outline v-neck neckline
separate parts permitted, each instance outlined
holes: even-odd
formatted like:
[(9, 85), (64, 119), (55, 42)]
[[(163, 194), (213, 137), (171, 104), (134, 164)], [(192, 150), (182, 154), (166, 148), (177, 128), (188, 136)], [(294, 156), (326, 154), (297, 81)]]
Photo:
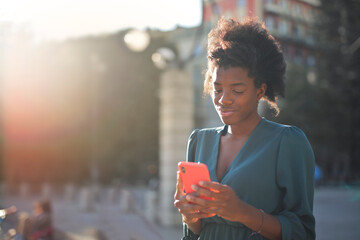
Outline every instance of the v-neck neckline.
[(213, 170), (213, 175), (216, 181), (217, 182), (222, 183), (227, 174), (235, 163), (234, 163), (245, 150), (247, 146), (252, 138), (254, 134), (262, 123), (263, 123), (265, 119), (263, 116), (256, 126), (250, 134), (244, 144), (234, 158), (223, 174), (221, 179), (218, 179), (217, 174), (217, 167), (219, 158), (221, 137), (228, 129), (228, 125), (224, 125), (222, 129), (218, 132), (216, 141), (215, 152), (214, 157), (215, 155), (215, 167)]

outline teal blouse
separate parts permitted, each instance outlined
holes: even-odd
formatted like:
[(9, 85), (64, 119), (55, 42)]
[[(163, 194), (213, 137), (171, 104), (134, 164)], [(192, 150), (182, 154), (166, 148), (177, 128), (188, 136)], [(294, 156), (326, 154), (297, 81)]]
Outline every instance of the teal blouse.
[[(282, 125), (263, 118), (248, 138), (246, 142), (224, 174), (223, 178), (219, 181), (216, 175), (216, 168), (221, 135), (227, 132), (227, 126), (198, 130), (193, 131), (189, 138), (187, 154), (187, 161), (204, 163), (208, 166), (211, 180), (228, 185), (233, 189), (239, 198), (253, 206), (277, 217), (281, 225), (282, 240), (296, 240), (315, 239), (315, 220), (313, 214), (314, 176), (315, 161), (312, 149), (304, 133), (298, 127)], [(217, 216), (202, 219), (202, 231), (198, 237), (184, 226), (184, 239), (219, 240), (237, 240), (246, 239), (253, 232), (241, 223), (229, 221)], [(257, 234), (250, 239), (262, 239)]]

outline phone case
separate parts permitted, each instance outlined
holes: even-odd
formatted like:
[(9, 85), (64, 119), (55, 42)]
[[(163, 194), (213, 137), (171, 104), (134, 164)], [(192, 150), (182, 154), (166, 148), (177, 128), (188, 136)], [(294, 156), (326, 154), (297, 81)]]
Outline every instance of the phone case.
[[(183, 183), (184, 187), (185, 193), (190, 193), (195, 191), (191, 188), (192, 185), (197, 184), (201, 181), (210, 181), (210, 178), (208, 169), (206, 165), (202, 163), (188, 162), (180, 162), (179, 161), (178, 166), (180, 173), (180, 177)], [(206, 198), (209, 199), (211, 198)]]

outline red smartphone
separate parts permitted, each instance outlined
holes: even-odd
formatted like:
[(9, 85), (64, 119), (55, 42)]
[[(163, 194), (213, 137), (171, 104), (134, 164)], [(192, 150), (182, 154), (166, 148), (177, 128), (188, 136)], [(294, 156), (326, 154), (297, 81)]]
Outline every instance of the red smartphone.
[[(194, 192), (194, 191), (191, 187), (192, 185), (197, 184), (201, 181), (211, 181), (210, 178), (208, 169), (206, 165), (202, 163), (188, 162), (179, 162), (178, 165), (179, 170), (180, 174), (180, 177), (183, 183), (185, 192), (188, 193)], [(206, 199), (212, 199), (207, 197), (202, 197)]]

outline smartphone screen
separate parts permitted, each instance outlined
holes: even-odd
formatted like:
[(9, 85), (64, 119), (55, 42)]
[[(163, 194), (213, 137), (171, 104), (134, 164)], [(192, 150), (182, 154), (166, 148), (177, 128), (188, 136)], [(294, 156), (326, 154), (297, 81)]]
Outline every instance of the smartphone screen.
[[(195, 191), (191, 188), (192, 185), (197, 184), (201, 181), (210, 181), (210, 178), (208, 169), (206, 165), (202, 163), (188, 162), (180, 162), (179, 161), (178, 166), (180, 173), (180, 177), (183, 183), (184, 187), (185, 193), (190, 193)], [(209, 199), (211, 198), (206, 198)]]

